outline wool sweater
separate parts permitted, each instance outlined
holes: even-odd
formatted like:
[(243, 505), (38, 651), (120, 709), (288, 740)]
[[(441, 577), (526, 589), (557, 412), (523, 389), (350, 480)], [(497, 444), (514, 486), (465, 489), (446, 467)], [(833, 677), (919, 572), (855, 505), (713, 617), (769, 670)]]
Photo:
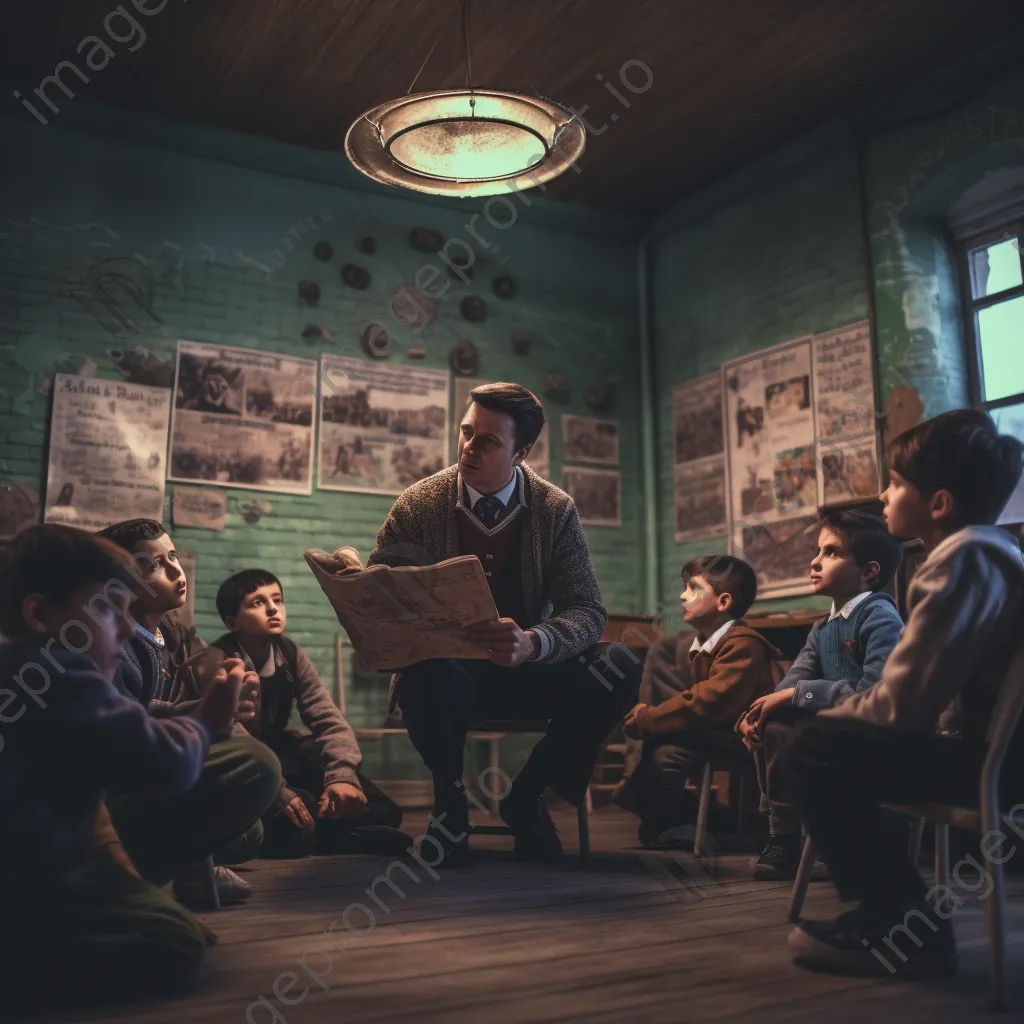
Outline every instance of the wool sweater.
[[(524, 601), (530, 629), (538, 635), (541, 650), (537, 663), (556, 663), (575, 657), (601, 639), (607, 617), (578, 512), (571, 496), (523, 466), (522, 471), (522, 500), (526, 507), (523, 519), (520, 563)], [(377, 537), (376, 545), (366, 564), (427, 565), (459, 556), (458, 509), (463, 506), (464, 485), (457, 464), (414, 484), (399, 495)]]
[[(640, 735), (672, 733), (693, 729), (731, 729), (739, 716), (757, 698), (772, 691), (774, 684), (773, 664), (781, 659), (781, 653), (758, 632), (739, 621), (729, 629), (711, 652), (687, 652), (693, 684), (657, 707), (642, 706), (635, 717)], [(682, 656), (683, 646), (681, 641), (677, 648), (677, 658)]]
[(1016, 538), (996, 526), (972, 526), (955, 532), (940, 543), (917, 570), (908, 592), (908, 622), (876, 685), (849, 696), (820, 714), (830, 717), (853, 718), (909, 732), (956, 731), (969, 741), (981, 744), (986, 739), (992, 707), (1011, 658), (1024, 633), (1024, 561)]
[(197, 707), (204, 687), (195, 666), (180, 667), (184, 661), (206, 645), (192, 627), (184, 628), (165, 618), (158, 627), (165, 644), (155, 643), (149, 634), (138, 628), (135, 635), (125, 644), (124, 658), (112, 682), (118, 691), (140, 702), (155, 717), (189, 714)]
[(103, 792), (171, 794), (187, 790), (198, 780), (211, 739), (205, 724), (192, 716), (161, 720), (151, 718), (137, 701), (120, 694), (87, 656), (54, 649), (43, 651), (39, 644), (9, 642), (0, 647), (0, 737), (0, 874), (58, 871), (95, 848), (94, 829)]
[(881, 677), (886, 662), (899, 640), (903, 623), (893, 599), (885, 593), (874, 593), (855, 608), (848, 618), (838, 616), (830, 622), (828, 618), (817, 621), (811, 628), (807, 641), (776, 690), (794, 688), (793, 705), (812, 711), (817, 711), (832, 706), (845, 697), (875, 685)]

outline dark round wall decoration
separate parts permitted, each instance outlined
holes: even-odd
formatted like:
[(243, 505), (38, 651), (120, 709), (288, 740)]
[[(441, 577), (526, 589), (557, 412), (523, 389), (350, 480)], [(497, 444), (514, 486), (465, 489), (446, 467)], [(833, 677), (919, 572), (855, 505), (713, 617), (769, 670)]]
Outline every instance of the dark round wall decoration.
[(305, 279), (299, 282), (298, 291), (300, 296), (308, 305), (313, 306), (317, 305), (321, 296), (321, 291), (319, 285), (311, 280)]
[(378, 246), (377, 241), (373, 236), (361, 236), (357, 241), (357, 249), (361, 252), (368, 255), (373, 255), (376, 251)]
[(380, 359), (386, 358), (390, 351), (390, 340), (388, 334), (380, 324), (371, 323), (366, 326), (361, 336), (361, 342), (364, 352), (373, 358)]
[(497, 297), (503, 300), (508, 300), (513, 298), (517, 294), (518, 288), (517, 282), (512, 278), (508, 276), (499, 276), (494, 279), (492, 283), (492, 290)]
[(512, 351), (518, 356), (525, 356), (529, 353), (533, 340), (532, 336), (527, 331), (517, 331), (512, 333), (511, 337)]
[(371, 275), (367, 269), (353, 264), (347, 264), (342, 267), (340, 274), (342, 281), (347, 285), (354, 288), (362, 290), (369, 286), (371, 279)]
[(553, 401), (564, 402), (568, 401), (569, 395), (568, 385), (564, 375), (557, 372), (548, 372), (545, 378), (545, 396)]
[(321, 241), (316, 243), (313, 249), (313, 254), (315, 258), (321, 261), (330, 261), (333, 257), (333, 249), (330, 243), (325, 241)]
[(483, 299), (477, 296), (465, 296), (460, 303), (460, 310), (464, 318), (468, 321), (474, 323), (479, 323), (486, 320), (487, 312), (486, 304)]
[(416, 227), (411, 232), (409, 238), (410, 247), (415, 251), (425, 253), (437, 252), (443, 248), (445, 241), (441, 232), (435, 229), (423, 227)]
[(476, 375), (478, 368), (478, 354), (475, 346), (470, 340), (461, 340), (454, 345), (450, 354), (450, 365), (453, 372), (456, 376), (470, 377)]

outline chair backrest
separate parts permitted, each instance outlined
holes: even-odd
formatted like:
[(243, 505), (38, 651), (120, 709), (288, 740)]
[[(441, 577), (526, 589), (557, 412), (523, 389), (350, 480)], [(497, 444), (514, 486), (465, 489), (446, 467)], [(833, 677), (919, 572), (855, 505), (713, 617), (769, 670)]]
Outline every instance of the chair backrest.
[(1009, 667), (999, 690), (988, 725), (987, 734), (989, 746), (982, 773), (982, 787), (992, 780), (996, 780), (1024, 712), (1024, 639), (1022, 639), (1010, 661)]

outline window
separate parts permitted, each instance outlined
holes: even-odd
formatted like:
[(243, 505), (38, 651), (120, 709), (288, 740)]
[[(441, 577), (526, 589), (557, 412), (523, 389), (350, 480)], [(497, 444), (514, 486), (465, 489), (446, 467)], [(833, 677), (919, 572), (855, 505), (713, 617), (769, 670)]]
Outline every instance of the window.
[(1017, 221), (986, 235), (969, 240), (964, 246), (966, 280), (969, 285), (968, 302), (968, 330), (973, 332), (976, 399), (981, 406), (990, 412), (1000, 430), (1024, 439), (1024, 221)]

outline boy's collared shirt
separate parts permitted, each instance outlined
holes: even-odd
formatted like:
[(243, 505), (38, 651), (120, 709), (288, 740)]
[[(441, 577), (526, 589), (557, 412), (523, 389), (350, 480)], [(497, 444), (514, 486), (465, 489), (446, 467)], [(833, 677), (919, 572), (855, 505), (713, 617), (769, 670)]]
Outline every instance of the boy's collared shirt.
[(834, 600), (828, 618), (830, 622), (837, 617), (849, 618), (853, 611), (864, 601), (871, 597), (874, 592), (869, 590), (859, 594), (845, 603), (841, 609), (837, 610)]
[(702, 644), (699, 637), (695, 637), (690, 647), (690, 654), (693, 655), (702, 652), (708, 654), (712, 654), (725, 635), (735, 624), (737, 620), (729, 620), (712, 633)]

